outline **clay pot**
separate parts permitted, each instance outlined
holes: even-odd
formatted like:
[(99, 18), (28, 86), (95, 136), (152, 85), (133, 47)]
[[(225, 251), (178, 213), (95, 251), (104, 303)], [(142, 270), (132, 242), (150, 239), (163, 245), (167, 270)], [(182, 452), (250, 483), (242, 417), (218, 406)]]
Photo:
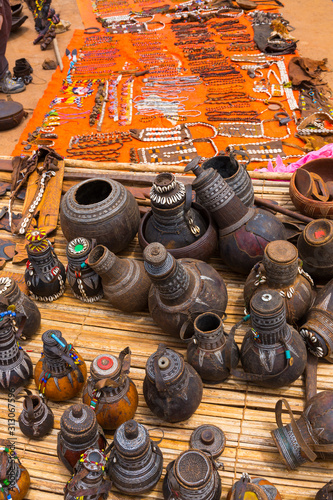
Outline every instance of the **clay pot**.
[[(291, 199), (297, 210), (298, 210), (303, 214), (313, 218), (318, 218), (333, 219), (333, 201), (320, 201), (306, 196), (302, 193), (304, 189), (302, 178), (295, 171), (290, 181), (289, 191)], [(301, 166), (298, 170), (305, 170), (308, 172), (315, 173), (319, 175), (325, 183), (333, 180), (332, 170), (333, 166), (333, 158), (318, 158), (320, 159), (313, 160)]]
[[(317, 394), (308, 401), (301, 416), (296, 420), (288, 403), (284, 398), (277, 402), (275, 410), (278, 429), (272, 431), (272, 436), (283, 460), (288, 469), (292, 470), (309, 461), (313, 462), (318, 458), (332, 460), (333, 456), (332, 450), (333, 438), (333, 391), (324, 391)], [(292, 421), (288, 424), (283, 426), (282, 419), (282, 405), (284, 404)]]
[[(0, 451), (1, 477), (2, 487), (4, 491), (0, 491), (0, 500), (22, 500), (25, 498), (30, 486), (30, 477), (28, 471), (21, 463), (15, 451), (11, 448), (11, 444), (9, 440), (0, 439), (0, 446), (4, 449)], [(6, 484), (8, 480), (8, 484)]]
[(316, 356), (320, 358), (325, 358), (328, 362), (333, 362), (333, 299), (332, 294), (333, 280), (331, 280), (319, 291), (313, 305), (309, 311), (305, 322), (301, 328), (300, 333), (304, 340), (309, 351)]
[(143, 385), (143, 391), (146, 403), (152, 412), (160, 418), (170, 423), (180, 422), (188, 419), (197, 409), (201, 401), (203, 389), (202, 382), (196, 371), (189, 364), (185, 362), (182, 356), (174, 350), (167, 348), (164, 344), (160, 344), (157, 351), (150, 356), (146, 365), (146, 373)]
[(155, 179), (150, 194), (152, 215), (147, 221), (145, 229), (145, 237), (148, 243), (157, 242), (162, 243), (167, 249), (185, 247), (195, 242), (199, 237), (203, 235), (207, 228), (204, 221), (199, 212), (192, 208), (192, 190), (190, 185), (186, 186), (181, 182), (176, 180), (175, 175), (171, 173), (161, 173)]
[(109, 475), (115, 487), (121, 492), (132, 495), (139, 495), (150, 490), (155, 487), (161, 476), (163, 465), (163, 458), (162, 453), (156, 443), (150, 439), (147, 429), (143, 425), (138, 423), (134, 420), (130, 420), (119, 426), (115, 433), (113, 446), (109, 458), (111, 465), (109, 469)]
[(259, 477), (255, 477), (251, 478), (247, 473), (243, 473), (241, 479), (236, 482), (229, 491), (227, 498), (227, 500), (234, 500), (243, 499), (247, 498), (255, 500), (259, 499), (262, 500), (282, 500), (281, 495), (273, 484), (264, 478)]
[(199, 159), (192, 160), (185, 169), (185, 173), (191, 171), (197, 176), (192, 185), (200, 200), (201, 204), (210, 212), (219, 229), (219, 247), (221, 259), (235, 272), (247, 274), (256, 263), (262, 259), (264, 249), (268, 242), (280, 239), (285, 239), (285, 233), (283, 225), (275, 216), (266, 211), (246, 207), (231, 188), (217, 172), (211, 168), (204, 170), (198, 165)]
[(194, 334), (188, 345), (187, 352), (187, 359), (190, 364), (198, 373), (203, 380), (212, 383), (218, 383), (223, 381), (230, 375), (230, 371), (226, 364), (225, 354), (226, 340), (223, 330), (223, 323), (220, 317), (214, 313), (207, 312), (198, 316), (194, 322)]
[(61, 203), (60, 220), (62, 230), (67, 241), (82, 236), (89, 239), (95, 239), (97, 244), (105, 245), (113, 252), (117, 253), (126, 248), (137, 233), (140, 221), (139, 207), (133, 195), (121, 184), (111, 179), (96, 178), (83, 181), (70, 188), (64, 196)]
[(128, 347), (120, 353), (118, 358), (110, 354), (103, 354), (98, 356), (92, 361), (90, 371), (91, 375), (86, 384), (83, 391), (83, 402), (95, 410), (97, 420), (103, 429), (113, 430), (119, 427), (121, 424), (134, 417), (138, 404), (138, 393), (135, 385), (128, 375), (130, 370), (131, 352)]
[(83, 302), (90, 303), (100, 300), (103, 296), (103, 290), (100, 277), (98, 275), (87, 263), (87, 258), (93, 247), (92, 242), (86, 238), (78, 237), (68, 243), (66, 251), (68, 262), (68, 266), (66, 272), (68, 282), (75, 296)]
[(41, 317), (38, 307), (30, 298), (21, 291), (15, 280), (6, 276), (4, 276), (0, 278), (0, 312), (4, 312), (8, 306), (14, 305), (16, 312), (25, 317), (25, 322), (22, 331), (22, 335), (30, 339), (37, 331), (40, 325)]
[(302, 269), (302, 264), (298, 258), (298, 253), (296, 247), (287, 241), (272, 241), (266, 246), (264, 252), (263, 261), (255, 265), (251, 271), (245, 283), (244, 290), (244, 299), (246, 308), (248, 308), (251, 298), (256, 292), (268, 287), (268, 288), (277, 290), (284, 299), (286, 310), (286, 318), (288, 323), (295, 324), (298, 320), (302, 318), (311, 306), (314, 300), (313, 281), (311, 277)]
[(306, 365), (307, 355), (304, 343), (297, 331), (286, 322), (286, 314), (284, 301), (278, 292), (267, 288), (259, 291), (251, 298), (250, 309), (252, 328), (245, 335), (241, 347), (240, 356), (243, 368), (248, 375), (248, 379), (260, 386), (273, 388), (289, 385), (302, 375)]
[[(169, 248), (168, 251), (176, 258), (191, 258), (206, 261), (212, 256), (217, 248), (218, 243), (217, 232), (211, 216), (207, 210), (196, 202), (192, 202), (192, 206), (201, 216), (204, 221), (207, 228), (203, 235), (198, 238), (192, 243), (184, 247), (174, 248)], [(138, 233), (138, 237), (141, 248), (144, 249), (149, 243), (145, 237), (145, 232), (147, 224), (152, 216), (152, 211), (147, 211), (142, 218)]]
[(41, 438), (47, 435), (52, 430), (54, 423), (54, 418), (52, 410), (47, 405), (39, 395), (34, 395), (29, 391), (31, 393), (25, 396), (23, 404), (23, 409), (18, 419), (20, 428), (23, 434), (30, 438), (35, 439)]
[(175, 336), (190, 337), (193, 333), (193, 321), (200, 314), (207, 311), (214, 311), (219, 317), (223, 316), (227, 305), (227, 291), (223, 280), (219, 273), (208, 264), (194, 259), (182, 259), (176, 260), (160, 243), (152, 243), (144, 250), (145, 268), (153, 284), (150, 289), (148, 301), (150, 314), (163, 331)]
[(74, 470), (74, 467), (81, 455), (91, 448), (103, 451), (107, 446), (107, 442), (102, 429), (97, 422), (94, 410), (87, 405), (83, 404), (75, 404), (66, 409), (61, 418), (60, 423), (60, 430), (57, 439), (57, 454), (59, 459), (72, 474)]
[(47, 398), (53, 401), (65, 401), (74, 398), (81, 390), (87, 377), (87, 370), (85, 362), (76, 351), (71, 344), (67, 344), (67, 342), (62, 336), (61, 332), (56, 330), (48, 330), (42, 334), (43, 348), (43, 353), (41, 358), (37, 363), (35, 368), (34, 379), (39, 391)]
[(33, 373), (33, 366), (29, 356), (18, 343), (16, 337), (16, 313), (11, 311), (0, 313), (0, 387), (7, 391), (12, 388), (17, 388), (27, 384)]
[(202, 168), (205, 169), (211, 168), (217, 171), (218, 173), (233, 190), (243, 204), (250, 208), (254, 203), (254, 191), (252, 181), (246, 169), (246, 166), (240, 165), (235, 158), (233, 154), (229, 156), (218, 155), (206, 161), (202, 164)]
[(163, 496), (165, 500), (176, 498), (183, 500), (220, 500), (222, 491), (221, 480), (217, 470), (217, 466), (211, 457), (207, 454), (198, 450), (189, 450), (180, 454), (176, 460), (171, 462), (167, 467), (167, 471), (163, 483)]
[(29, 259), (27, 263), (27, 268), (25, 272), (25, 282), (31, 294), (34, 299), (46, 302), (51, 302), (63, 295), (65, 288), (66, 272), (64, 266), (59, 260), (52, 247), (48, 239), (45, 231), (35, 229), (27, 232), (26, 239), (30, 242), (26, 247)]
[(147, 308), (148, 304), (148, 295), (151, 284), (151, 282), (145, 271), (143, 263), (135, 259), (118, 258), (115, 254), (108, 250), (105, 246), (97, 245), (90, 253), (88, 257), (87, 263), (101, 278), (105, 298), (110, 302), (112, 306), (125, 312), (129, 312), (140, 311)]
[(185, 185), (176, 179), (172, 173), (162, 173), (156, 177), (150, 193), (151, 205), (151, 211), (147, 212), (140, 223), (139, 232), (139, 242), (142, 250), (151, 242), (158, 242), (164, 245), (176, 258), (184, 257), (206, 259), (214, 252), (217, 246), (217, 235), (211, 219), (204, 208), (197, 204), (192, 202), (192, 190), (190, 185)]
[(308, 224), (300, 235), (298, 239), (297, 245), (300, 257), (303, 262), (303, 269), (310, 274), (313, 279), (326, 282), (333, 278), (333, 222), (325, 219), (319, 219)]
[(75, 466), (74, 476), (69, 480), (64, 489), (64, 499), (67, 500), (107, 500), (112, 484), (107, 478), (106, 473), (107, 459), (103, 452), (98, 449), (91, 448), (85, 452)]

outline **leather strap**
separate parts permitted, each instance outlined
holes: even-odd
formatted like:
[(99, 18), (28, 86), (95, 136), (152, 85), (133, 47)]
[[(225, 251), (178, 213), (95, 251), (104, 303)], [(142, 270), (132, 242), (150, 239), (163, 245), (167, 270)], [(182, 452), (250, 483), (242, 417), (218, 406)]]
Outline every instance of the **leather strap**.
[(148, 434), (153, 431), (156, 430), (161, 431), (162, 433), (162, 437), (160, 439), (156, 441), (151, 438), (150, 438), (153, 444), (154, 443), (155, 445), (159, 445), (162, 441), (164, 438), (164, 434), (165, 436), (164, 430), (160, 428), (153, 428), (148, 430)]
[(68, 364), (75, 370), (78, 372), (77, 378), (78, 377), (78, 382), (82, 383), (84, 382), (84, 378), (82, 373), (79, 367), (82, 363), (82, 361), (79, 361), (79, 365), (74, 362), (73, 358), (66, 354), (66, 353), (56, 346), (49, 346), (48, 345), (47, 350), (56, 355), (61, 357)]
[(192, 203), (192, 185), (190, 184), (186, 184), (185, 187), (185, 202), (184, 211), (187, 212), (190, 210)]
[(240, 479), (240, 480), (236, 482), (234, 490), (232, 494), (232, 500), (243, 500), (245, 494), (248, 490), (247, 486), (250, 482), (250, 480), (249, 476), (245, 476)]
[[(279, 428), (283, 427), (282, 416), (282, 409), (283, 403), (286, 408), (291, 419), (290, 425), (295, 436), (298, 444), (304, 454), (308, 460), (314, 462), (317, 456), (308, 445), (305, 441), (299, 430), (291, 409), (289, 404), (287, 400), (283, 398), (277, 401), (275, 408), (276, 422)], [(328, 445), (331, 446), (333, 450), (333, 445)]]
[(318, 200), (322, 202), (327, 202), (329, 198), (330, 195), (328, 190), (324, 181), (318, 174), (313, 172), (309, 172), (311, 179), (310, 195)]
[(117, 381), (111, 378), (102, 379), (95, 383), (95, 389), (100, 390), (107, 386), (108, 387), (112, 387), (116, 388), (123, 385), (130, 371), (131, 359), (131, 351), (129, 347), (127, 347), (122, 351), (120, 352), (119, 357), (119, 362), (121, 366), (120, 373), (119, 377)]
[(111, 480), (103, 480), (102, 484), (98, 486), (87, 488), (78, 489), (74, 489), (78, 482), (83, 479), (87, 476), (89, 472), (86, 468), (82, 468), (71, 480), (67, 485), (67, 492), (71, 494), (75, 498), (86, 497), (95, 495), (99, 499), (101, 495), (108, 494), (111, 489), (112, 485)]
[(187, 319), (182, 325), (179, 333), (181, 340), (182, 340), (187, 343), (188, 343), (194, 338), (194, 334), (192, 337), (186, 338), (185, 337), (186, 331), (189, 325), (192, 323), (191, 320)]
[(317, 376), (318, 358), (319, 357), (315, 356), (308, 351), (307, 354), (306, 377), (305, 376), (306, 386), (306, 402), (311, 398), (317, 394)]

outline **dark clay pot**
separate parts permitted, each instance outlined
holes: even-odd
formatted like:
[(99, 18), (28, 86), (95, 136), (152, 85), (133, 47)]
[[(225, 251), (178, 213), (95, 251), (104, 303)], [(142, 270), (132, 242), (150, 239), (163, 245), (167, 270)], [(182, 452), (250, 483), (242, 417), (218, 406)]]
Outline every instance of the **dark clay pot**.
[(103, 452), (98, 449), (91, 448), (85, 452), (75, 466), (74, 476), (69, 480), (64, 489), (64, 500), (107, 500), (112, 484), (106, 477), (107, 459)]
[(195, 242), (204, 235), (207, 229), (205, 222), (200, 213), (196, 209), (192, 207), (192, 190), (190, 185), (185, 186), (182, 182), (176, 180), (175, 176), (170, 173), (161, 173), (155, 179), (150, 193), (151, 207), (151, 216), (146, 220), (144, 236), (147, 243), (157, 242), (161, 243), (168, 249), (173, 249), (187, 247)]
[(115, 433), (113, 446), (109, 458), (111, 465), (109, 469), (109, 475), (115, 487), (121, 492), (132, 495), (139, 495), (150, 490), (155, 487), (161, 476), (163, 465), (163, 458), (162, 453), (157, 444), (150, 439), (147, 429), (143, 425), (138, 423), (134, 420), (129, 420), (120, 426)]
[(110, 302), (112, 306), (125, 312), (133, 312), (147, 309), (148, 303), (148, 295), (151, 284), (151, 282), (145, 270), (142, 262), (134, 259), (119, 258), (106, 247), (98, 244), (90, 253), (87, 262), (90, 267), (101, 277), (104, 294), (105, 298)]
[[(218, 244), (217, 232), (211, 216), (207, 210), (202, 206), (195, 202), (192, 202), (192, 206), (201, 216), (204, 221), (207, 228), (203, 234), (192, 243), (184, 247), (172, 248), (168, 248), (168, 251), (176, 258), (191, 258), (206, 261), (213, 255), (217, 248)], [(142, 217), (138, 233), (138, 237), (141, 248), (145, 249), (149, 243), (145, 237), (145, 233), (146, 227), (152, 215), (152, 211), (149, 211)]]
[(153, 354), (149, 358), (146, 365), (146, 373), (143, 385), (143, 391), (146, 403), (153, 413), (163, 420), (173, 423), (187, 420), (197, 409), (201, 401), (203, 389), (202, 382), (196, 371), (190, 365), (184, 361), (183, 357), (177, 352), (165, 347), (165, 344), (160, 344), (158, 350)]
[(195, 319), (194, 324), (194, 334), (187, 348), (187, 360), (199, 374), (203, 381), (214, 383), (218, 383), (223, 381), (230, 375), (230, 371), (226, 364), (226, 339), (223, 330), (223, 322), (219, 316), (210, 312), (202, 314)]
[(50, 243), (46, 238), (46, 233), (39, 230), (32, 230), (27, 233), (26, 237), (29, 243), (26, 247), (29, 259), (27, 263), (27, 268), (25, 272), (25, 282), (34, 299), (46, 302), (51, 302), (63, 295), (65, 289), (66, 273), (64, 266), (59, 260)]
[(134, 417), (138, 404), (138, 393), (135, 385), (128, 375), (130, 370), (131, 352), (128, 347), (120, 353), (118, 358), (110, 354), (103, 354), (96, 357), (92, 362), (90, 370), (90, 376), (83, 390), (83, 402), (95, 410), (97, 420), (103, 429), (113, 430)]
[(97, 273), (88, 265), (87, 260), (89, 254), (93, 247), (92, 242), (82, 237), (78, 237), (68, 243), (66, 251), (68, 262), (67, 270), (66, 271), (68, 282), (75, 296), (83, 302), (90, 303), (100, 300), (103, 296), (103, 290), (101, 280)]
[(310, 222), (300, 235), (298, 239), (297, 245), (300, 257), (303, 262), (303, 269), (310, 274), (313, 279), (326, 283), (329, 280), (333, 278), (333, 221), (321, 219)]
[(195, 159), (185, 168), (185, 172), (193, 170), (196, 177), (192, 185), (198, 196), (202, 205), (211, 213), (219, 229), (219, 247), (221, 259), (235, 272), (247, 274), (256, 263), (262, 259), (264, 249), (268, 242), (285, 238), (284, 226), (275, 216), (268, 212), (260, 209), (249, 208), (244, 205), (231, 188), (217, 172), (211, 168), (204, 170), (197, 164), (199, 160)]
[(289, 385), (299, 377), (305, 369), (307, 357), (305, 345), (297, 331), (286, 323), (286, 316), (284, 300), (278, 292), (267, 288), (256, 293), (251, 300), (250, 309), (252, 328), (245, 335), (241, 347), (240, 356), (243, 368), (248, 375), (248, 379), (260, 386), (274, 388)]
[(107, 442), (102, 429), (97, 422), (94, 410), (87, 405), (83, 404), (75, 404), (66, 409), (61, 418), (60, 423), (60, 430), (57, 439), (57, 454), (59, 459), (72, 474), (75, 465), (82, 454), (91, 448), (98, 449), (103, 451), (107, 446)]
[(23, 409), (18, 419), (20, 428), (23, 434), (30, 438), (35, 439), (41, 438), (47, 435), (52, 430), (54, 422), (54, 418), (52, 410), (48, 407), (41, 397), (37, 395), (28, 395), (24, 397)]
[(6, 315), (1, 318), (0, 325), (0, 387), (7, 391), (12, 388), (17, 388), (21, 386), (25, 386), (29, 381), (33, 373), (33, 366), (29, 355), (19, 346), (15, 335), (16, 331), (16, 327), (15, 318), (16, 314), (9, 311), (6, 313), (0, 313)]
[(150, 314), (163, 331), (174, 336), (190, 337), (193, 333), (193, 321), (200, 314), (207, 311), (213, 311), (219, 316), (223, 316), (227, 305), (227, 291), (223, 280), (219, 273), (208, 264), (194, 259), (182, 259), (176, 260), (160, 243), (152, 243), (144, 250), (145, 268), (153, 284), (150, 289), (148, 302)]
[(42, 334), (43, 346), (43, 351), (41, 359), (37, 363), (35, 368), (34, 379), (39, 391), (47, 398), (53, 401), (65, 401), (74, 398), (81, 390), (87, 377), (87, 369), (84, 361), (73, 347), (72, 345), (67, 343), (60, 331), (54, 330), (48, 330)]
[[(25, 498), (30, 486), (30, 476), (28, 471), (21, 463), (15, 451), (10, 451), (10, 454), (4, 450), (0, 452), (1, 474), (4, 478), (13, 478), (13, 483), (8, 486), (4, 485), (2, 486), (4, 491), (0, 493), (0, 499), (3, 500), (22, 500)], [(8, 440), (1, 439), (0, 444), (1, 448), (5, 448), (11, 450), (12, 443)]]
[(256, 292), (268, 287), (268, 288), (277, 290), (284, 299), (286, 310), (286, 318), (288, 323), (293, 325), (304, 316), (313, 303), (315, 293), (313, 289), (314, 284), (312, 278), (301, 268), (302, 264), (298, 257), (298, 253), (296, 247), (287, 241), (272, 241), (266, 246), (264, 252), (263, 261), (255, 265), (251, 271), (245, 283), (244, 290), (244, 299), (246, 308), (248, 308), (251, 298)]
[[(277, 402), (275, 411), (278, 428), (272, 432), (272, 436), (283, 460), (289, 470), (293, 470), (305, 463), (310, 461), (312, 462), (318, 458), (332, 460), (333, 456), (332, 450), (333, 440), (333, 391), (323, 391), (310, 398), (305, 407), (303, 412), (299, 418), (295, 420), (288, 402), (284, 399)], [(289, 424), (283, 426), (282, 419), (282, 406), (284, 403), (291, 419)]]
[(15, 306), (15, 311), (26, 318), (22, 331), (22, 335), (30, 339), (37, 331), (40, 325), (41, 317), (38, 307), (30, 298), (21, 291), (15, 280), (6, 276), (0, 277), (0, 312), (4, 312), (8, 306), (13, 305)]
[(234, 191), (243, 204), (250, 208), (254, 203), (254, 191), (251, 179), (247, 171), (245, 166), (239, 164), (232, 154), (228, 156), (219, 155), (206, 161), (202, 164), (202, 168), (205, 169), (211, 168), (217, 171), (218, 173)]
[(221, 479), (216, 469), (216, 465), (208, 454), (198, 450), (189, 450), (180, 454), (177, 459), (168, 465), (166, 474), (163, 483), (163, 496), (165, 500), (169, 500), (173, 498), (178, 498), (182, 500), (220, 500), (222, 491)]
[(140, 221), (139, 207), (133, 195), (121, 184), (111, 179), (97, 178), (83, 181), (69, 189), (62, 199), (60, 217), (61, 228), (67, 241), (82, 236), (89, 239), (95, 239), (97, 244), (105, 245), (113, 252), (117, 253), (126, 248), (137, 233)]
[(324, 358), (331, 363), (333, 362), (333, 298), (332, 294), (333, 286), (333, 280), (331, 280), (319, 291), (313, 305), (307, 315), (306, 320), (300, 330), (300, 333), (306, 343), (307, 347), (311, 353), (320, 358)]

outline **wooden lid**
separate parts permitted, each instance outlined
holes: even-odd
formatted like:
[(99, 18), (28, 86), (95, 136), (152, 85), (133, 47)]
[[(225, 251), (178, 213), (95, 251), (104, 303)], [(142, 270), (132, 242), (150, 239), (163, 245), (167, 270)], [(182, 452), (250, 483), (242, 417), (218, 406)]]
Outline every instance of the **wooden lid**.
[(293, 261), (298, 258), (298, 252), (295, 246), (291, 243), (287, 241), (281, 240), (277, 240), (269, 243), (268, 244), (265, 249), (265, 253), (270, 260), (276, 263), (288, 263)]

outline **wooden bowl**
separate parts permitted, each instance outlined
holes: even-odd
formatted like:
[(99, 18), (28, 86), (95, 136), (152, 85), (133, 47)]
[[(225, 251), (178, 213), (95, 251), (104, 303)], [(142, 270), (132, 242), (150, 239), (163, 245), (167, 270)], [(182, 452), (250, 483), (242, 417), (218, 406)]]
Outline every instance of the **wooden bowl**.
[[(311, 198), (308, 198), (301, 193), (296, 185), (296, 171), (291, 178), (289, 190), (291, 199), (297, 209), (303, 214), (313, 218), (322, 218), (333, 219), (333, 201), (322, 202)], [(319, 175), (325, 183), (328, 182), (333, 181), (333, 158), (323, 158), (319, 159), (313, 160), (300, 167), (298, 170), (305, 170), (309, 172), (313, 172)]]

